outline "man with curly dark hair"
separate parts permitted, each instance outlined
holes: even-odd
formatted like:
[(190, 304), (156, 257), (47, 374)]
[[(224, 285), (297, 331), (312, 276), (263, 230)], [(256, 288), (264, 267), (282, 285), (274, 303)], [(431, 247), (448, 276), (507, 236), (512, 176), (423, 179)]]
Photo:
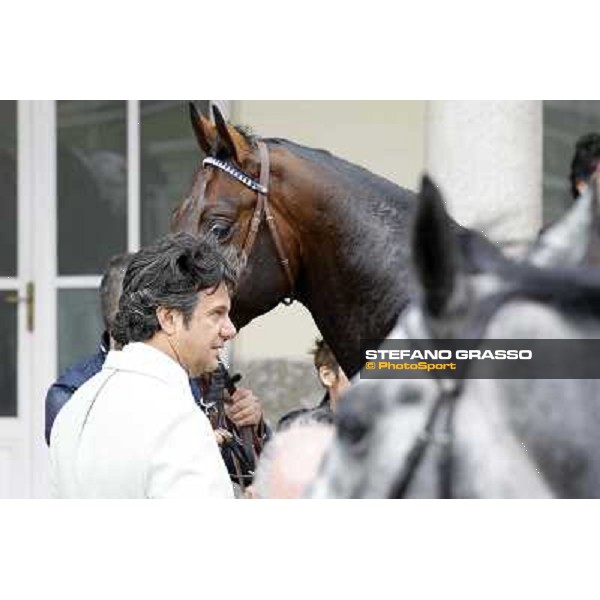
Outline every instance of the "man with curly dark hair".
[(112, 335), (124, 350), (110, 352), (100, 372), (81, 386), (59, 413), (52, 429), (50, 446), (53, 494), (58, 497), (137, 498), (175, 497), (232, 498), (232, 487), (208, 419), (196, 405), (189, 384), (189, 379), (217, 369), (220, 350), (237, 332), (229, 318), (230, 296), (238, 278), (235, 259), (210, 238), (195, 238), (188, 234), (177, 234), (163, 239), (133, 255), (125, 274), (118, 312), (113, 322)]

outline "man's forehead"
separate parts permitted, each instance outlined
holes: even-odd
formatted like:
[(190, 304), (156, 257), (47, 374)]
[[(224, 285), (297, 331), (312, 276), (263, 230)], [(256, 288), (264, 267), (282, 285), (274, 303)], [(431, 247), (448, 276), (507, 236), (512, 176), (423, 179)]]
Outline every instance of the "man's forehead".
[(221, 282), (218, 287), (202, 290), (200, 292), (200, 303), (207, 308), (215, 308), (220, 306), (229, 309), (231, 305), (231, 300), (229, 290), (225, 284), (226, 283)]

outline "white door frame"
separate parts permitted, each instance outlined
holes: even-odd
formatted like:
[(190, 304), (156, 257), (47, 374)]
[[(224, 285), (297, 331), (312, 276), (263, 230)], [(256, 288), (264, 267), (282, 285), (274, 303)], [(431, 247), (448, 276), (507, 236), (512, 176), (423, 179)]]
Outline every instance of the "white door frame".
[[(57, 260), (57, 136), (56, 101), (34, 101), (22, 103), (27, 117), (23, 125), (29, 134), (29, 145), (24, 144), (23, 152), (28, 158), (30, 170), (22, 175), (29, 183), (30, 205), (36, 209), (29, 212), (33, 217), (33, 228), (35, 232), (33, 243), (33, 277), (35, 281), (37, 298), (35, 312), (36, 324), (30, 370), (32, 383), (30, 393), (26, 395), (32, 408), (30, 415), (31, 435), (30, 439), (32, 480), (31, 493), (32, 497), (47, 497), (49, 493), (49, 455), (44, 436), (45, 418), (45, 394), (57, 375), (58, 339), (57, 303), (58, 289), (98, 289), (100, 276), (59, 276)], [(128, 234), (127, 247), (130, 252), (139, 249), (139, 101), (127, 101), (128, 173)]]
[(29, 200), (29, 219), (19, 219), (25, 221), (30, 220), (34, 231), (31, 254), (33, 261), (31, 269), (36, 288), (35, 323), (29, 369), (31, 388), (25, 398), (31, 408), (30, 416), (31, 478), (31, 497), (47, 497), (49, 492), (48, 481), (49, 468), (48, 459), (49, 455), (44, 436), (45, 416), (45, 396), (48, 388), (56, 376), (57, 330), (56, 289), (55, 282), (57, 258), (56, 217), (56, 118), (54, 101), (19, 102), (23, 107), (23, 126), (28, 135), (22, 149), (26, 168), (23, 173)]
[(44, 441), (44, 399), (50, 364), (53, 354), (51, 344), (53, 340), (50, 334), (55, 308), (44, 281), (51, 267), (54, 225), (51, 219), (54, 197), (53, 188), (52, 142), (47, 133), (54, 127), (50, 115), (52, 102), (17, 101), (17, 278), (2, 278), (2, 289), (15, 289), (21, 299), (25, 299), (27, 282), (35, 282), (34, 329), (29, 331), (27, 325), (27, 305), (21, 300), (17, 305), (17, 417), (0, 417), (0, 464), (0, 472), (9, 474), (0, 483), (0, 496), (18, 498), (47, 495), (47, 487), (44, 481), (47, 470), (47, 454)]

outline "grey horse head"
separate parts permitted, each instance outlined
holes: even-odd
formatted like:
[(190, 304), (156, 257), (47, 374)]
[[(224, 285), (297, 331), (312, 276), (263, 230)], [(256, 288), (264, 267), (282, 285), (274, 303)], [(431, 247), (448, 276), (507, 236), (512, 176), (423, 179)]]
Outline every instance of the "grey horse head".
[[(600, 441), (595, 433), (600, 427), (600, 387), (596, 381), (475, 379), (464, 380), (456, 406), (453, 457), (453, 495), (460, 497), (505, 497), (600, 496)], [(542, 339), (551, 338), (600, 337), (600, 322), (595, 314), (576, 314), (546, 299), (563, 287), (563, 277), (526, 264), (512, 263), (474, 233), (457, 230), (450, 225), (440, 193), (426, 177), (421, 188), (420, 203), (415, 223), (413, 258), (421, 293), (402, 314), (389, 338), (457, 338), (473, 327), (480, 308), (487, 299), (505, 294), (507, 300), (492, 314), (483, 333), (486, 338)], [(391, 498), (416, 439), (422, 434), (426, 420), (441, 391), (439, 380), (426, 377), (414, 380), (391, 379), (379, 380), (358, 379), (340, 403), (337, 435), (309, 495), (315, 498)], [(435, 465), (440, 452), (433, 443), (406, 495), (410, 497), (437, 497), (439, 474)], [(600, 299), (600, 285), (591, 288), (589, 300)], [(575, 287), (564, 280), (569, 295)], [(584, 285), (579, 296), (589, 293)]]

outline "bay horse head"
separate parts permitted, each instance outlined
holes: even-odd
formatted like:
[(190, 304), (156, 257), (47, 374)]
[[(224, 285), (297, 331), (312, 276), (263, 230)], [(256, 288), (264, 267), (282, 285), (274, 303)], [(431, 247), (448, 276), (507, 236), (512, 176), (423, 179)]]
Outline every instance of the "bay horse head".
[(271, 201), (273, 196), (280, 193), (277, 168), (270, 160), (270, 152), (264, 142), (226, 123), (218, 107), (213, 105), (214, 125), (190, 104), (190, 116), (197, 143), (206, 157), (195, 173), (190, 193), (179, 209), (174, 213), (171, 225), (171, 231), (187, 231), (194, 234), (211, 232), (221, 243), (234, 246), (239, 252), (242, 263), (242, 271), (231, 313), (232, 319), (238, 330), (255, 317), (268, 311), (281, 302), (290, 303), (294, 296), (299, 267), (299, 246), (289, 221), (290, 215), (280, 213)]
[(246, 261), (232, 305), (232, 319), (238, 328), (292, 297), (307, 308), (345, 373), (351, 376), (360, 369), (360, 340), (385, 337), (408, 300), (412, 285), (409, 232), (415, 205), (414, 193), (358, 165), (320, 149), (310, 148), (282, 138), (258, 138), (226, 123), (218, 108), (213, 107), (214, 124), (191, 107), (191, 119), (198, 145), (206, 157), (195, 173), (190, 194), (172, 218), (172, 230), (195, 233), (212, 231), (223, 243), (233, 245)]

